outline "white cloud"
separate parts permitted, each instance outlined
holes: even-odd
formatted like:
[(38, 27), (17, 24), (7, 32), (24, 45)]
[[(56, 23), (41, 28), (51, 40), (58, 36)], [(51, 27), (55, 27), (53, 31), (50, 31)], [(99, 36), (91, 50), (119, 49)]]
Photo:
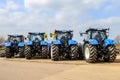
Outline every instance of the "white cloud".
[(11, 1), (7, 1), (6, 8), (9, 9), (15, 10), (19, 8), (20, 7), (16, 4), (14, 3), (16, 2)]
[[(18, 8), (19, 10), (20, 5), (16, 4), (14, 1), (10, 0), (8, 0), (8, 1), (4, 9), (0, 9), (0, 23), (1, 21), (0, 26), (3, 26), (0, 31), (4, 33), (9, 33), (7, 32), (14, 33), (21, 33), (25, 34), (30, 31), (43, 31), (41, 32), (45, 31), (48, 33), (49, 33), (55, 29), (73, 29), (75, 32), (74, 38), (78, 40), (78, 42), (80, 38), (79, 33), (79, 31), (84, 29), (92, 25), (108, 25), (112, 26), (113, 32), (114, 33), (118, 34), (119, 30), (117, 33), (117, 31), (115, 32), (116, 29), (120, 27), (117, 26), (120, 25), (120, 21), (119, 17), (116, 17), (112, 16), (107, 18), (99, 19), (99, 17), (98, 15), (98, 19), (96, 19), (92, 18), (93, 14), (90, 14), (91, 11), (95, 10), (99, 10), (104, 3), (108, 1), (106, 0), (99, 0), (95, 1), (91, 0), (24, 0), (25, 8), (26, 11), (17, 11)], [(9, 11), (11, 10), (14, 10), (14, 12)], [(110, 5), (113, 6), (114, 4)], [(103, 14), (102, 16), (104, 16)], [(113, 36), (115, 36), (114, 34)]]

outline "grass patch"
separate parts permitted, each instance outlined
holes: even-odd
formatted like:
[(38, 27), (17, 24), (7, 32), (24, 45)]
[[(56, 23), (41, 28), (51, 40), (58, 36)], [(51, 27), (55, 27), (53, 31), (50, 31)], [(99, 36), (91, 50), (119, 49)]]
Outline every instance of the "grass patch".
[(116, 45), (117, 49), (119, 49), (120, 51), (120, 44), (118, 44)]
[(0, 47), (0, 53), (4, 53), (5, 51), (3, 46), (1, 49)]

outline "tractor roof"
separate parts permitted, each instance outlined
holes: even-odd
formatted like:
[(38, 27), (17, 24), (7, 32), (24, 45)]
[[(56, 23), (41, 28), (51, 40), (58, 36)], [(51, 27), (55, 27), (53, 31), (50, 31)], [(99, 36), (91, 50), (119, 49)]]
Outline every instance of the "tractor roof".
[(15, 35), (9, 35), (7, 36), (14, 37), (23, 37), (23, 35), (13, 34)]
[(45, 32), (28, 32), (28, 34), (34, 34), (32, 35), (39, 34), (45, 34)]
[(65, 32), (63, 33), (73, 32), (73, 30), (55, 30), (55, 32), (60, 32), (58, 33)]
[(86, 32), (93, 31), (105, 31), (110, 29), (108, 28), (90, 28), (86, 30)]

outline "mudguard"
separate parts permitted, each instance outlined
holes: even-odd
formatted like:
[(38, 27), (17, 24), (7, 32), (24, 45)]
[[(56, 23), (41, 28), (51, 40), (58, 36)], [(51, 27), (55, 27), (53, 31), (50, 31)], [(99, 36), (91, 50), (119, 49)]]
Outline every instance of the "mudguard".
[(89, 44), (94, 45), (98, 45), (99, 44), (97, 40), (95, 39), (88, 39), (87, 42), (88, 40)]
[(61, 42), (60, 40), (55, 40), (51, 43), (58, 45), (62, 43)]
[(69, 47), (70, 45), (74, 45), (78, 43), (77, 42), (73, 40), (69, 40), (68, 43)]
[(23, 42), (19, 42), (18, 45), (19, 47), (23, 47), (24, 45), (24, 43)]
[(104, 46), (107, 47), (109, 45), (115, 45), (116, 44), (113, 40), (109, 39), (105, 39), (104, 42)]
[(33, 45), (33, 42), (32, 41), (28, 41), (27, 40), (26, 45), (31, 46), (29, 45)]
[(8, 47), (12, 46), (12, 43), (11, 42), (7, 42), (6, 41), (5, 46)]
[(47, 42), (43, 41), (42, 42), (41, 40), (40, 45), (44, 46), (47, 46)]

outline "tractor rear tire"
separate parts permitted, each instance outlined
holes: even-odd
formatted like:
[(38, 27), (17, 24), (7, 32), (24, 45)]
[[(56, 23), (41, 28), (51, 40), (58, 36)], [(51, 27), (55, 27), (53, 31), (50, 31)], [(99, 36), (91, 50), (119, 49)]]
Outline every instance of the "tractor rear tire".
[(11, 48), (7, 47), (5, 49), (6, 58), (11, 58), (12, 56), (11, 51), (10, 53), (10, 49)]
[(108, 49), (108, 58), (104, 58), (104, 61), (107, 62), (114, 62), (116, 58), (117, 54), (115, 48), (115, 46), (109, 46)]
[(47, 46), (42, 46), (42, 58), (43, 58), (47, 59), (48, 55)]
[(83, 50), (82, 46), (79, 42), (78, 49), (79, 59), (82, 60), (84, 59)]
[(24, 47), (20, 47), (19, 49), (19, 53), (18, 53), (20, 58), (24, 58), (25, 57), (24, 52)]
[(31, 59), (32, 58), (31, 49), (31, 48), (27, 46), (26, 48), (25, 46), (25, 58), (27, 59)]
[(79, 58), (78, 50), (78, 46), (77, 45), (73, 45), (69, 48), (71, 48), (70, 51), (70, 58), (71, 60), (75, 60)]
[(52, 46), (51, 44), (51, 59), (54, 61), (59, 61), (60, 60), (59, 51), (59, 47), (58, 46), (53, 44)]
[(97, 51), (96, 47), (89, 44), (86, 44), (84, 48), (84, 54), (86, 62), (91, 63), (95, 63), (97, 60)]

